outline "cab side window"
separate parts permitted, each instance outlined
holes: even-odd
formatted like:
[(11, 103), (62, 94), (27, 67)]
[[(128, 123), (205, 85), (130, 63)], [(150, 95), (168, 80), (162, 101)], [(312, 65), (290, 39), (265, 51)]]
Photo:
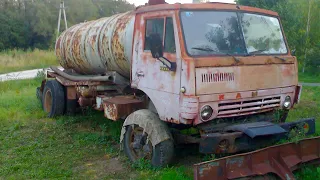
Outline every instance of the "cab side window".
[(164, 52), (173, 53), (175, 53), (176, 52), (175, 41), (174, 31), (173, 20), (171, 17), (167, 17), (166, 19), (165, 34), (165, 35)]
[(152, 19), (146, 20), (146, 24), (145, 39), (145, 43), (144, 50), (150, 50), (150, 45), (149, 38), (150, 34), (155, 34), (153, 33), (159, 34), (160, 37), (163, 37), (164, 25), (164, 18), (158, 18), (156, 19)]
[[(151, 34), (159, 34), (159, 35), (164, 41), (163, 46), (164, 44), (164, 52), (171, 53), (175, 53), (176, 51), (175, 47), (175, 43), (174, 28), (173, 21), (172, 17), (165, 17), (167, 18), (162, 18), (150, 19), (146, 20), (145, 39), (145, 43), (144, 50), (150, 50), (150, 43), (149, 38)], [(165, 37), (164, 35), (165, 33)]]

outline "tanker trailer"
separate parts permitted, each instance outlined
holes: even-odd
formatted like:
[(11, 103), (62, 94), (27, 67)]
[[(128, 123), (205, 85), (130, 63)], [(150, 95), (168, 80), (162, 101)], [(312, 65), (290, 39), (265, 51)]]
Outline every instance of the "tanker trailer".
[(109, 17), (93, 21), (77, 24), (63, 32), (56, 41), (55, 52), (61, 66), (66, 69), (71, 69), (80, 74), (89, 74), (94, 75), (106, 73), (111, 71), (115, 71), (119, 73), (124, 77), (129, 78), (130, 72), (130, 62), (132, 55), (132, 45), (135, 17), (132, 11), (127, 13), (119, 14)]
[[(189, 143), (198, 144), (200, 153), (213, 154), (235, 153), (252, 150), (286, 137), (292, 129), (298, 129), (307, 135), (315, 133), (315, 120), (311, 118), (290, 122), (285, 122), (287, 114), (299, 100), (301, 88), (298, 84), (297, 67), (297, 60), (290, 52), (281, 25), (279, 15), (272, 11), (251, 7), (220, 3), (205, 3), (201, 4), (163, 4), (142, 6), (133, 11), (75, 25), (63, 32), (56, 42), (56, 55), (64, 71), (52, 66), (47, 73), (46, 78), (38, 89), (38, 96), (42, 103), (44, 111), (51, 117), (75, 113), (78, 108), (90, 107), (103, 112), (106, 118), (113, 121), (123, 121), (120, 142), (125, 153), (132, 162), (142, 158), (148, 159), (153, 166), (164, 166), (170, 163), (174, 155), (174, 149), (176, 145)], [(268, 165), (268, 158), (273, 160), (279, 167), (288, 171), (273, 171), (275, 166), (264, 170), (263, 174), (272, 173), (284, 178), (286, 172), (291, 177), (291, 165), (316, 160), (319, 156), (310, 156), (306, 159), (297, 159), (289, 166), (281, 161), (281, 153), (271, 153), (261, 157), (260, 161), (241, 164), (246, 165), (247, 173), (240, 171), (228, 176), (224, 176), (220, 179), (260, 175), (262, 171), (252, 170), (257, 164)], [(211, 166), (224, 168), (223, 163), (214, 162), (203, 166), (197, 166), (196, 177), (207, 177), (203, 173), (209, 171)], [(195, 128), (198, 132), (192, 135), (181, 133), (181, 130)], [(283, 114), (277, 118), (273, 115), (279, 112)], [(236, 163), (236, 158), (228, 159)]]

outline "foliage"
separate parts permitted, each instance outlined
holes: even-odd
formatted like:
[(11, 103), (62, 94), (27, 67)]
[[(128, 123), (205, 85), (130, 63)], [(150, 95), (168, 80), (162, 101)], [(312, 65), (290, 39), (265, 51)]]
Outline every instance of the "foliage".
[[(320, 30), (319, 32), (320, 25), (318, 22), (320, 18), (320, 14), (318, 13), (320, 10), (320, 1), (312, 0), (305, 1), (297, 0), (237, 0), (237, 3), (241, 5), (251, 6), (271, 10), (277, 12), (281, 16), (281, 20), (285, 33), (290, 49), (296, 49), (296, 55), (300, 63), (300, 71), (302, 68), (304, 63), (306, 64), (307, 72), (310, 73), (319, 73), (320, 69), (320, 61), (319, 57), (320, 49)], [(306, 35), (307, 24), (308, 18), (309, 2), (311, 3), (310, 16), (310, 29), (308, 39)], [(306, 59), (305, 56), (305, 52), (306, 54)]]
[[(36, 48), (41, 49), (48, 49), (53, 47), (56, 36), (56, 32), (59, 10), (60, 0), (1, 0), (0, 3), (0, 51), (14, 48), (21, 49), (32, 49)], [(86, 20), (91, 20), (112, 15), (118, 13), (127, 11), (133, 9), (134, 5), (130, 4), (124, 0), (65, 0), (66, 11), (68, 24), (68, 26), (82, 22)], [(62, 21), (61, 27), (64, 27), (64, 22)]]
[(299, 73), (299, 82), (312, 83), (320, 83), (320, 73), (312, 73), (306, 72), (308, 73)]
[(307, 166), (305, 167), (301, 170), (296, 173), (296, 178), (298, 179), (311, 180), (320, 179), (320, 167), (314, 167), (316, 166), (310, 167), (312, 166)]
[(29, 49), (25, 51), (13, 49), (14, 50), (9, 50), (1, 52), (0, 53), (0, 74), (5, 73), (17, 71), (24, 70), (39, 68), (46, 68), (49, 66), (58, 64), (58, 62), (55, 56), (53, 51), (46, 51), (37, 49), (33, 50), (33, 51)]

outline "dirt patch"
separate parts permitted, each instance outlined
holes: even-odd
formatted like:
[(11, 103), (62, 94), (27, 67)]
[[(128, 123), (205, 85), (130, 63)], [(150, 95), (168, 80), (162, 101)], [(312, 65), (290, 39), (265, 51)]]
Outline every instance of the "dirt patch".
[(79, 166), (74, 168), (73, 171), (74, 173), (84, 177), (91, 177), (91, 179), (100, 179), (108, 177), (108, 179), (115, 179), (113, 178), (120, 179), (135, 179), (133, 178), (137, 176), (132, 172), (128, 172), (130, 168), (128, 168), (122, 163), (120, 158), (116, 157), (111, 157), (111, 158), (107, 155), (102, 158), (94, 160), (87, 161), (83, 163), (83, 164)]

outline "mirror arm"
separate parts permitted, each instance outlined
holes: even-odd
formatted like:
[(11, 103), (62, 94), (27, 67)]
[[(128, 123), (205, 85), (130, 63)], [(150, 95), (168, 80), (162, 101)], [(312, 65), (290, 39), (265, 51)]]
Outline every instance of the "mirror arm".
[(158, 57), (160, 58), (156, 58), (171, 71), (176, 71), (176, 62), (172, 62), (164, 57)]

